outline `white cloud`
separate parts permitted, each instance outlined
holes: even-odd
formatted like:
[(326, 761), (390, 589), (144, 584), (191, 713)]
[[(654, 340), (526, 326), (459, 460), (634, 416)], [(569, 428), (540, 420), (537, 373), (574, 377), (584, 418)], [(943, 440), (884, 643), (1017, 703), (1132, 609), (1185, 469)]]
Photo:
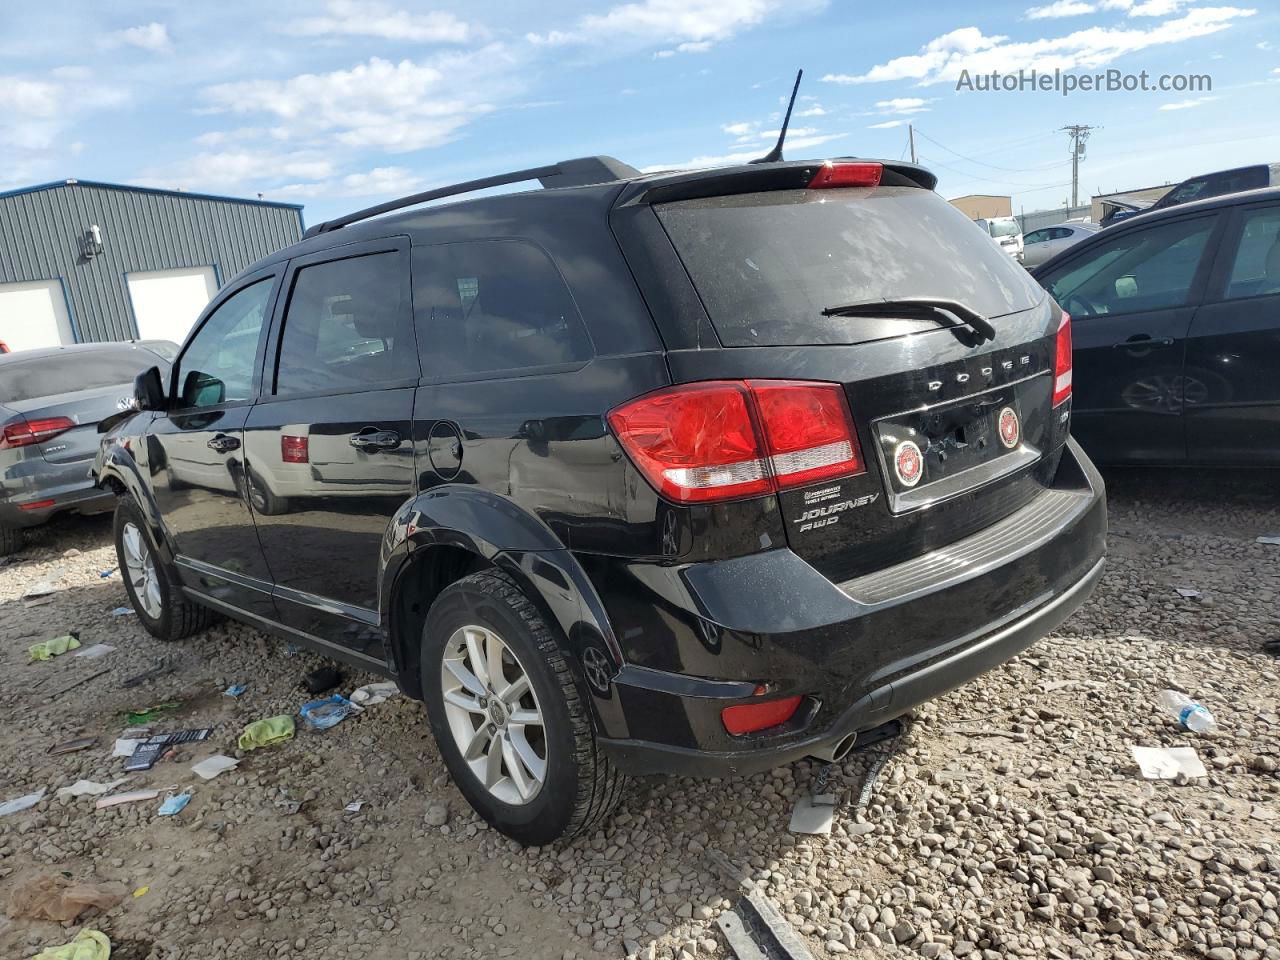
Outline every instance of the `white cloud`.
[(329, 180), (289, 184), (272, 190), (272, 196), (295, 198), (304, 198), (320, 196), (363, 197), (398, 197), (420, 191), (425, 183), (425, 179), (403, 166), (376, 167), (366, 172), (352, 173)]
[(1051, 19), (1082, 15), (1094, 12), (1096, 8), (1092, 3), (1080, 2), (1076, 0), (1057, 0), (1047, 5), (1028, 9), (1025, 15), (1028, 20)]
[(1174, 111), (1188, 109), (1198, 107), (1205, 103), (1213, 101), (1219, 98), (1212, 96), (1204, 96), (1202, 97), (1162, 104), (1158, 109), (1162, 111)]
[(928, 104), (934, 102), (933, 98), (895, 98), (887, 100), (877, 101), (875, 105), (879, 113), (909, 115), (929, 111)]
[(71, 140), (68, 133), (77, 118), (87, 113), (122, 105), (127, 99), (126, 93), (107, 82), (90, 83), (91, 73), (84, 67), (59, 67), (40, 76), (0, 74), (0, 180), (20, 182), (28, 177), (27, 171), (40, 168), (41, 162), (57, 157)]
[(822, 106), (818, 105), (812, 106), (796, 113), (796, 117), (815, 117), (824, 116), (828, 113)]
[(824, 83), (851, 84), (912, 80), (921, 85), (955, 81), (966, 69), (970, 74), (1015, 73), (1021, 69), (1046, 71), (1101, 67), (1129, 54), (1152, 47), (1173, 44), (1229, 29), (1237, 20), (1254, 15), (1257, 10), (1225, 6), (1192, 8), (1179, 18), (1168, 20), (1148, 29), (1091, 27), (1058, 37), (1014, 42), (1008, 36), (985, 36), (978, 27), (963, 27), (933, 39), (916, 54), (894, 58), (859, 75), (829, 74), (822, 78)]
[(473, 38), (475, 29), (449, 12), (435, 11), (415, 13), (393, 7), (378, 0), (327, 0), (326, 15), (301, 18), (284, 24), (285, 32), (302, 36), (362, 36), (420, 43), (465, 43)]
[(279, 153), (245, 148), (234, 150), (200, 153), (183, 162), (148, 168), (133, 182), (153, 186), (196, 191), (240, 188), (246, 185), (251, 189), (264, 191), (281, 180), (317, 180), (333, 176), (334, 166), (330, 159), (314, 151)]
[[(648, 165), (642, 168), (644, 173), (670, 170), (695, 169), (720, 166), (743, 164), (761, 156), (761, 151), (758, 147), (751, 150), (718, 155), (703, 155), (694, 157), (686, 162)], [(847, 133), (837, 133), (800, 137), (793, 139), (789, 136), (785, 145), (786, 152), (793, 155), (795, 151), (818, 146), (847, 137)]]
[(906, 121), (895, 119), (869, 125), (868, 129), (885, 129), (894, 128), (906, 125)]
[(1046, 5), (1031, 8), (1026, 11), (1025, 16), (1027, 20), (1053, 19), (1077, 16), (1109, 10), (1124, 11), (1130, 17), (1156, 17), (1165, 16), (1175, 13), (1194, 0), (1103, 0), (1056, 0)]
[(146, 24), (123, 29), (106, 34), (100, 41), (100, 45), (106, 48), (125, 46), (132, 46), (155, 52), (167, 52), (172, 47), (166, 24), (156, 22), (151, 22)]
[(744, 136), (751, 133), (755, 124), (744, 122), (737, 122), (730, 124), (722, 125), (721, 129), (726, 133), (735, 136)]
[(405, 152), (441, 145), (457, 138), (468, 123), (493, 109), (493, 98), (507, 98), (521, 86), (510, 56), (499, 43), (470, 52), (446, 55), (424, 62), (405, 60), (395, 63), (375, 57), (352, 68), (323, 74), (302, 74), (286, 80), (253, 80), (215, 85), (203, 91), (212, 111), (242, 114), (268, 113), (277, 117), (276, 136), (290, 140), (306, 140), (324, 135), (346, 147)]

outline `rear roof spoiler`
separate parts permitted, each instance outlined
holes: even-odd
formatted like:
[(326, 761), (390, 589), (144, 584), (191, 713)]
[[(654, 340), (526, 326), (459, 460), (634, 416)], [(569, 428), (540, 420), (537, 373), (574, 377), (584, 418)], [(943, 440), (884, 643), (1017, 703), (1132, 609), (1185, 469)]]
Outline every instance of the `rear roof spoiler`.
[(826, 163), (859, 162), (873, 162), (883, 164), (880, 186), (906, 186), (934, 190), (938, 177), (922, 166), (903, 162), (871, 161), (850, 157), (838, 157), (827, 160), (794, 161), (660, 174), (632, 182), (619, 198), (619, 205), (631, 203), (650, 204), (724, 195), (805, 188)]
[(380, 204), (328, 221), (315, 224), (305, 232), (304, 239), (336, 230), (348, 225), (390, 212), (434, 200), (473, 192), (497, 186), (536, 180), (546, 189), (579, 186), (617, 181), (640, 176), (640, 171), (614, 158), (606, 156), (592, 156), (561, 161), (551, 165), (521, 170), (460, 183), (415, 194)]

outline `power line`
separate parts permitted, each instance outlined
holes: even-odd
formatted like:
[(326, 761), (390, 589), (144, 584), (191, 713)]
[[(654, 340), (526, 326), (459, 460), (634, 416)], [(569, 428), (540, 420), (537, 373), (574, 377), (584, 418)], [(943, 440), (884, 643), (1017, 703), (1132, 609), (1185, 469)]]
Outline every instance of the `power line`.
[(1071, 207), (1078, 206), (1078, 196), (1079, 162), (1085, 157), (1085, 145), (1094, 127), (1087, 125), (1075, 124), (1064, 126), (1061, 130), (1069, 133), (1072, 141), (1071, 153), (1072, 175), (1072, 196)]
[(921, 156), (921, 161), (931, 166), (941, 167), (965, 178), (1006, 186), (1011, 185), (1026, 188), (1022, 192), (1054, 186), (1059, 186), (1064, 184), (1028, 184), (1001, 179), (993, 179), (972, 174), (931, 158)]
[(1061, 161), (1029, 168), (1010, 168), (988, 163), (960, 153), (948, 147), (917, 129), (915, 133), (959, 158), (969, 162), (1007, 172), (1032, 172), (1062, 165), (1066, 162)]

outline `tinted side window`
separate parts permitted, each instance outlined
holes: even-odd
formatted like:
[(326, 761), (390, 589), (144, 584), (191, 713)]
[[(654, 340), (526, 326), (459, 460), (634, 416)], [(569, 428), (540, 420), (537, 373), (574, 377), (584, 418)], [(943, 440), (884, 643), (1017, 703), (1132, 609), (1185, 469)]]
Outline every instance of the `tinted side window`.
[(167, 366), (163, 358), (144, 349), (107, 347), (93, 352), (61, 352), (52, 356), (23, 360), (20, 355), (0, 366), (0, 403), (28, 400), (119, 385), (132, 391), (132, 380), (149, 366), (160, 366), (163, 375)]
[(427, 373), (436, 376), (540, 367), (589, 360), (593, 355), (592, 345), (567, 286), (549, 256), (533, 243), (517, 240), (494, 240), (443, 244), (419, 249), (416, 255), (415, 286)]
[(391, 251), (310, 265), (297, 270), (285, 316), (276, 377), (276, 394), (288, 394), (330, 389), (337, 391), (365, 385), (375, 388), (381, 384), (418, 378), (419, 372), (410, 312), (402, 301), (404, 263), (400, 252)]
[(248, 400), (253, 396), (253, 377), (260, 335), (273, 284), (273, 278), (266, 278), (241, 289), (217, 307), (189, 343), (178, 364), (178, 379), (181, 407), (205, 407), (221, 403)]
[(1247, 211), (1242, 218), (1243, 229), (1225, 295), (1226, 299), (1232, 299), (1280, 293), (1280, 206)]
[(1073, 317), (1129, 313), (1180, 306), (1186, 304), (1194, 277), (1215, 222), (1215, 217), (1201, 217), (1130, 231), (1095, 244), (1083, 255), (1045, 275), (1042, 280), (1046, 288)]
[(1024, 237), (1024, 244), (1030, 244), (1042, 242), (1050, 239), (1050, 231), (1046, 229), (1042, 229), (1031, 232)]

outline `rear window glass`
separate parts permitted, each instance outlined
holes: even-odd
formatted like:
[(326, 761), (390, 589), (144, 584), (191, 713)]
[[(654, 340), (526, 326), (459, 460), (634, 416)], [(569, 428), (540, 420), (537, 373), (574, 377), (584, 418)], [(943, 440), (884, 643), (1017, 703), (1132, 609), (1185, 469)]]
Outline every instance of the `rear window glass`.
[(863, 318), (822, 316), (823, 309), (875, 301), (928, 297), (958, 301), (991, 318), (1032, 308), (1043, 298), (1043, 292), (1014, 260), (963, 214), (931, 191), (910, 187), (883, 187), (870, 191), (863, 188), (783, 191), (708, 198), (658, 205), (656, 209), (691, 276), (722, 342), (728, 346), (862, 343), (872, 326)]
[(26, 360), (14, 360), (0, 365), (0, 403), (20, 401), (132, 383), (136, 376), (150, 366), (160, 366), (163, 372), (167, 365), (161, 357), (146, 350), (117, 350), (103, 352), (63, 353)]

